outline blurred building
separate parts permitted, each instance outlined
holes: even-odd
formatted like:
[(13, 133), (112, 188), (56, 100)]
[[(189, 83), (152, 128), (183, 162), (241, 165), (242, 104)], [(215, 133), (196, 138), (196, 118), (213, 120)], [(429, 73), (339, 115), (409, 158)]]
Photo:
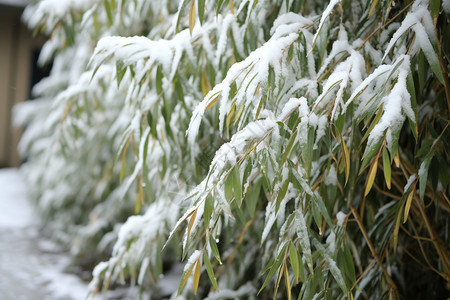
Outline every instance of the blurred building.
[(30, 98), (31, 86), (39, 80), (41, 70), (37, 66), (36, 62), (43, 39), (32, 38), (32, 34), (22, 22), (21, 17), (22, 12), (28, 1), (26, 0), (0, 0), (0, 167), (10, 167), (20, 165), (20, 159), (16, 150), (21, 131), (13, 128), (11, 123), (12, 119), (11, 110), (15, 103), (25, 101)]

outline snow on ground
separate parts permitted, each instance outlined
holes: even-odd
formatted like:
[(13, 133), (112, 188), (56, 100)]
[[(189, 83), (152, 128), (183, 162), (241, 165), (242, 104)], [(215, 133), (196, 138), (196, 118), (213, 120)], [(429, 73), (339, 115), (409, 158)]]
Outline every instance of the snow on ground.
[(57, 246), (39, 235), (39, 221), (26, 197), (26, 187), (17, 169), (0, 169), (0, 300), (28, 300), (32, 299), (57, 300), (84, 300), (87, 292), (87, 284), (78, 277), (64, 272), (69, 263), (69, 258), (59, 250)]

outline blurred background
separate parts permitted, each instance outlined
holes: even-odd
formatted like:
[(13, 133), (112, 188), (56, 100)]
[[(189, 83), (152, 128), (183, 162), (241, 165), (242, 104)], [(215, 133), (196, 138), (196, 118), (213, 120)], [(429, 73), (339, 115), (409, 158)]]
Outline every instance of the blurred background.
[(33, 36), (33, 33), (25, 26), (21, 20), (21, 16), (24, 8), (29, 1), (27, 0), (0, 0), (0, 168), (9, 167), (15, 167), (20, 166), (21, 160), (17, 152), (17, 146), (20, 136), (20, 130), (12, 127), (12, 108), (17, 102), (27, 101), (32, 98), (31, 93), (32, 86), (42, 78), (48, 75), (50, 66), (38, 66), (37, 62), (41, 47), (46, 39), (41, 36)]

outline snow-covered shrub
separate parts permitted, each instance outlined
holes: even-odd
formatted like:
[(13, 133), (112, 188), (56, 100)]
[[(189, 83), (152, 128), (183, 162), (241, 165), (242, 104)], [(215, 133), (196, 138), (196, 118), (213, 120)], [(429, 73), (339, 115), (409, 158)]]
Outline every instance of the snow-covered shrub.
[(53, 73), (34, 88), (39, 100), (17, 107), (17, 123), (27, 126), (19, 149), (29, 159), (23, 168), (32, 188), (32, 193), (52, 232), (68, 245), (81, 264), (90, 265), (107, 253), (111, 257), (95, 267), (91, 290), (93, 294), (117, 284), (137, 285), (140, 292), (159, 297), (157, 280), (180, 260), (186, 261), (176, 294), (207, 299), (241, 298), (323, 299), (408, 297), (438, 297), (444, 295), (450, 272), (448, 246), (449, 124), (450, 88), (448, 76), (450, 41), (443, 39), (450, 31), (448, 3), (437, 1), (317, 1), (233, 0), (225, 1), (185, 0), (176, 1), (124, 0), (43, 0), (29, 6), (24, 15), (30, 26), (51, 35), (40, 57), (44, 61), (54, 57)]

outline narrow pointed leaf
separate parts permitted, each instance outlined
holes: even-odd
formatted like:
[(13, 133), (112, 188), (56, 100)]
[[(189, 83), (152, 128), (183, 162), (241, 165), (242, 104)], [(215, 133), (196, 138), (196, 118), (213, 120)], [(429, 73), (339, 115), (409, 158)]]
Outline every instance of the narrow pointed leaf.
[(386, 148), (383, 148), (382, 154), (383, 160), (383, 168), (385, 180), (386, 184), (389, 190), (391, 187), (391, 161), (390, 161), (388, 152)]
[(289, 244), (289, 251), (291, 266), (292, 268), (297, 281), (298, 283), (299, 279), (299, 275), (300, 273), (299, 266), (299, 259), (297, 254), (297, 250), (293, 243), (291, 241)]
[(217, 290), (219, 289), (217, 283), (212, 267), (210, 260), (206, 252), (204, 252), (203, 259), (206, 270), (209, 278), (214, 288)]
[(194, 294), (197, 294), (197, 290), (198, 288), (201, 271), (200, 263), (200, 259), (198, 259), (195, 265), (194, 277), (193, 286), (194, 290)]
[(195, 0), (191, 0), (191, 3), (189, 13), (189, 27), (190, 33), (192, 36), (192, 32), (195, 25), (196, 12), (195, 5)]
[(366, 185), (364, 195), (365, 197), (369, 193), (373, 185), (375, 177), (377, 172), (378, 166), (378, 157), (376, 157), (373, 162), (369, 170), (367, 177)]

